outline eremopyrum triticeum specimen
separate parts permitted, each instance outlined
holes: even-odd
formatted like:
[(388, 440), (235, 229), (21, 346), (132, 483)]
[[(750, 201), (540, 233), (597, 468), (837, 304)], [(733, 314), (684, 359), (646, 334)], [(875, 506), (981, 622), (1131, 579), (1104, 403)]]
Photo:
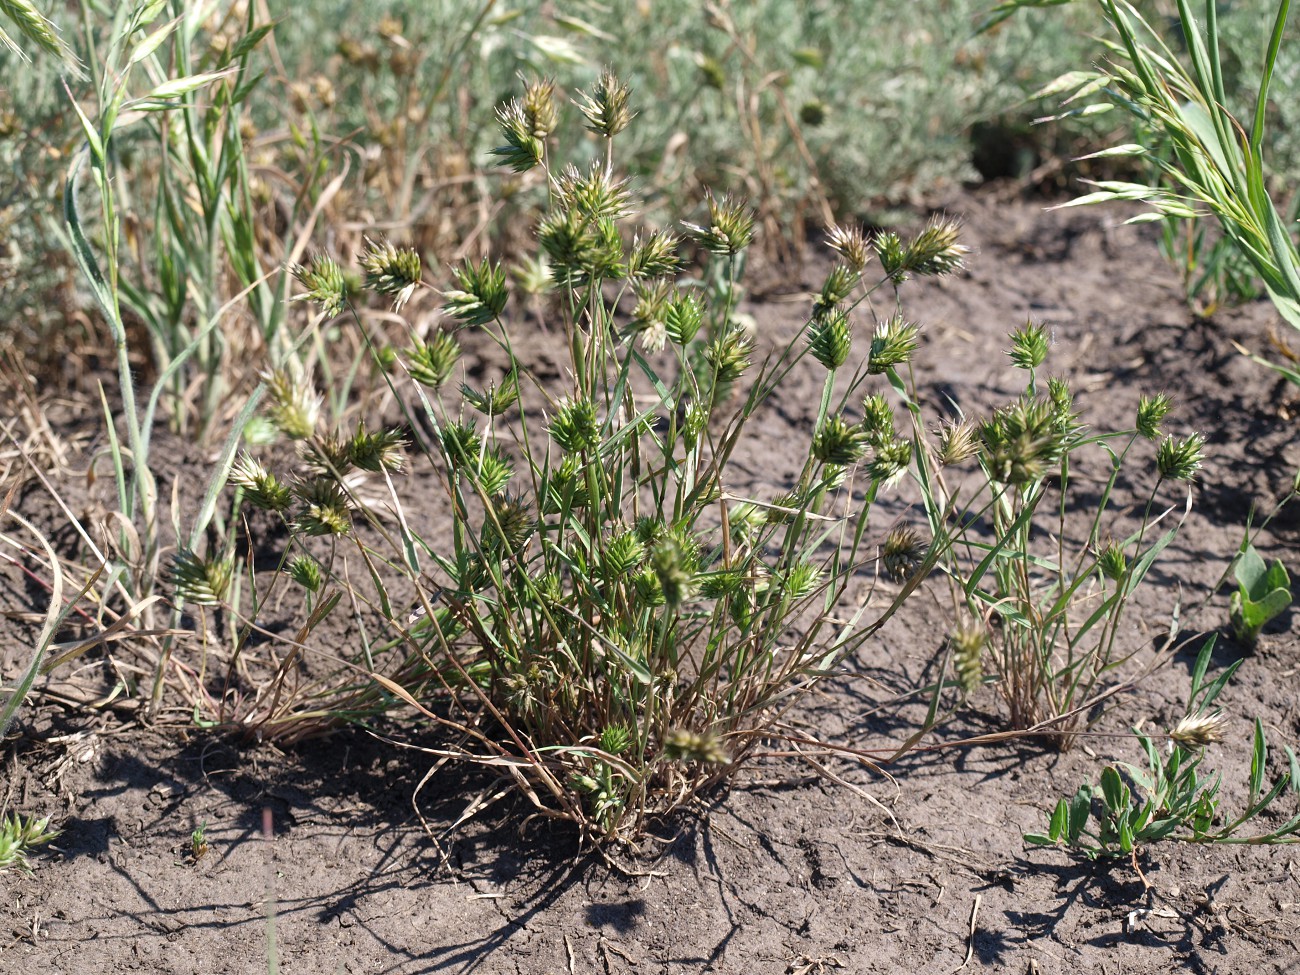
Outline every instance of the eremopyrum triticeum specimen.
[(169, 574), (178, 598), (200, 605), (211, 606), (221, 605), (228, 593), (233, 574), (233, 561), (229, 559), (206, 559), (187, 549), (181, 549), (172, 556)]
[(605, 69), (590, 93), (578, 92), (577, 105), (587, 121), (587, 128), (605, 138), (611, 138), (626, 128), (636, 114), (629, 107), (631, 89), (620, 81), (612, 71)]
[(481, 326), (489, 324), (499, 316), (504, 309), (508, 298), (505, 273), (500, 263), (493, 264), (485, 259), (476, 266), (472, 261), (454, 271), (460, 288), (442, 292), (445, 301), (444, 309), (451, 315), (466, 325)]
[(1164, 393), (1159, 393), (1152, 396), (1142, 396), (1137, 410), (1136, 429), (1145, 438), (1149, 440), (1159, 439), (1162, 433), (1161, 425), (1172, 409), (1173, 404), (1171, 397)]
[(881, 547), (880, 565), (886, 578), (899, 583), (906, 581), (921, 567), (925, 553), (925, 546), (919, 532), (910, 526), (897, 526), (888, 533)]
[(909, 362), (918, 345), (919, 325), (903, 320), (901, 316), (896, 315), (888, 320), (879, 323), (873, 336), (867, 367), (868, 373), (875, 375), (883, 374), (890, 369)]
[(419, 255), (411, 248), (398, 248), (388, 241), (379, 242), (368, 239), (361, 263), (366, 276), (366, 287), (375, 293), (392, 297), (394, 310), (400, 310), (409, 300), (421, 282), (421, 261)]
[(1011, 347), (1008, 354), (1015, 366), (1028, 371), (1036, 370), (1046, 360), (1049, 349), (1049, 342), (1046, 327), (1027, 321), (1025, 325), (1011, 334)]
[(298, 370), (280, 369), (269, 373), (263, 373), (261, 378), (266, 384), (270, 401), (268, 415), (274, 425), (286, 436), (294, 440), (306, 440), (314, 434), (321, 406), (321, 399), (305, 376)]
[(867, 445), (866, 435), (859, 426), (849, 424), (841, 416), (830, 416), (815, 433), (812, 444), (812, 455), (820, 463), (842, 467), (850, 466), (860, 460), (865, 453)]
[(983, 651), (988, 641), (988, 632), (985, 626), (973, 619), (963, 619), (954, 629), (949, 637), (952, 654), (953, 670), (958, 682), (967, 694), (973, 693), (983, 681)]
[(844, 365), (851, 353), (852, 341), (852, 329), (848, 317), (842, 310), (833, 309), (822, 314), (816, 315), (808, 327), (808, 340), (810, 353), (828, 370), (834, 370)]
[(324, 254), (316, 254), (311, 257), (306, 265), (294, 263), (289, 266), (290, 272), (305, 290), (291, 297), (292, 301), (309, 301), (317, 305), (326, 318), (336, 317), (346, 309), (349, 296), (349, 286), (346, 275), (334, 259)]
[(1205, 437), (1198, 433), (1181, 439), (1169, 437), (1162, 441), (1157, 450), (1157, 467), (1160, 478), (1166, 480), (1191, 481), (1200, 468), (1204, 458)]
[(744, 202), (729, 195), (720, 200), (710, 193), (707, 200), (711, 220), (707, 227), (690, 223), (684, 223), (685, 227), (701, 244), (705, 249), (715, 253), (733, 255), (745, 250), (752, 241), (754, 230), (754, 215)]
[(415, 381), (429, 388), (438, 389), (448, 380), (462, 353), (460, 345), (450, 334), (439, 331), (433, 333), (427, 341), (416, 340), (406, 354), (406, 364), (408, 372)]
[(1169, 732), (1170, 738), (1179, 745), (1190, 748), (1201, 748), (1222, 739), (1227, 720), (1221, 712), (1208, 715), (1199, 714), (1185, 715)]
[(290, 489), (248, 453), (243, 453), (231, 467), (229, 482), (244, 491), (244, 499), (255, 507), (278, 512), (283, 512), (291, 506), (293, 499)]

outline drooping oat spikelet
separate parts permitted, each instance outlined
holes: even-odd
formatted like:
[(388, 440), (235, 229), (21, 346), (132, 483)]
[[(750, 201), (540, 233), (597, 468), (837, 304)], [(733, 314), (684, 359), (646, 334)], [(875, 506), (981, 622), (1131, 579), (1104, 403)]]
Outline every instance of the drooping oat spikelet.
[[(52, 21), (41, 13), (30, 0), (0, 0), (0, 14), (11, 23), (21, 37), (62, 62), (65, 69), (79, 80), (85, 79), (85, 73), (77, 57)], [(8, 48), (23, 61), (31, 62), (31, 58), (4, 28), (0, 28), (0, 44)]]

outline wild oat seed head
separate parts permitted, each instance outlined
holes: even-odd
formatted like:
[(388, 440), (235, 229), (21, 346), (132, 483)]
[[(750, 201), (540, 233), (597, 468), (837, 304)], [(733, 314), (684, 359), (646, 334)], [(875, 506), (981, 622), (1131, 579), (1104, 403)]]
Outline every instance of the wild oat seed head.
[(349, 296), (348, 282), (340, 266), (329, 256), (322, 254), (314, 254), (306, 265), (290, 264), (289, 271), (306, 290), (291, 297), (291, 301), (310, 301), (319, 306), (321, 312), (328, 318), (336, 317), (346, 309)]
[(840, 416), (833, 416), (826, 419), (814, 435), (811, 448), (812, 455), (819, 463), (844, 467), (848, 467), (860, 460), (865, 453), (868, 439), (859, 426), (849, 424)]
[(736, 254), (746, 249), (753, 239), (754, 227), (754, 214), (744, 202), (729, 195), (720, 201), (710, 192), (707, 198), (710, 215), (710, 224), (707, 228), (699, 225), (688, 223), (683, 224), (691, 235), (697, 239), (706, 250), (722, 254)]
[(1161, 480), (1192, 481), (1201, 466), (1204, 458), (1205, 437), (1197, 433), (1182, 439), (1168, 437), (1157, 447), (1157, 468)]
[(812, 354), (827, 370), (835, 370), (845, 364), (851, 352), (852, 342), (852, 329), (847, 315), (839, 309), (834, 309), (826, 313), (815, 317), (808, 325), (808, 343)]
[(963, 418), (960, 422), (946, 421), (939, 433), (937, 454), (940, 464), (947, 466), (958, 464), (970, 458), (978, 452), (980, 445), (974, 422)]
[(587, 120), (587, 128), (606, 138), (611, 138), (626, 128), (635, 115), (629, 108), (630, 88), (623, 84), (608, 67), (603, 72), (590, 93), (578, 92), (577, 106)]
[(258, 461), (245, 451), (231, 467), (229, 481), (243, 491), (245, 500), (254, 506), (262, 509), (281, 512), (286, 510), (292, 505), (292, 495), (288, 487), (282, 483)]
[(919, 325), (905, 321), (901, 316), (896, 315), (887, 321), (879, 322), (873, 336), (867, 368), (869, 374), (881, 374), (894, 367), (909, 362), (918, 345)]
[(1161, 435), (1161, 424), (1171, 411), (1173, 405), (1171, 397), (1162, 392), (1152, 396), (1141, 396), (1137, 412), (1136, 428), (1140, 435), (1149, 440), (1159, 439)]
[(1170, 738), (1178, 744), (1188, 748), (1200, 748), (1222, 740), (1227, 720), (1221, 711), (1210, 715), (1197, 714), (1184, 716), (1169, 732)]
[(324, 581), (319, 563), (314, 559), (305, 555), (297, 555), (287, 565), (287, 571), (293, 581), (304, 589), (314, 594), (320, 591)]
[(421, 282), (421, 263), (419, 255), (411, 248), (396, 248), (391, 242), (385, 241), (381, 243), (367, 238), (365, 251), (361, 263), (366, 275), (366, 287), (376, 293), (393, 297), (395, 310), (400, 310), (410, 298)]
[(855, 225), (846, 227), (837, 225), (830, 228), (827, 237), (827, 245), (844, 259), (848, 266), (860, 274), (872, 257), (871, 246), (861, 228)]
[(205, 559), (188, 549), (182, 548), (172, 556), (168, 574), (178, 598), (200, 605), (209, 606), (220, 605), (226, 597), (233, 575), (233, 561), (229, 559)]
[(458, 342), (448, 333), (437, 331), (432, 334), (427, 342), (417, 339), (414, 345), (406, 352), (406, 366), (409, 373), (414, 380), (422, 385), (435, 389), (439, 388), (447, 381), (459, 360), (462, 351)]
[(925, 554), (925, 546), (919, 532), (910, 526), (903, 525), (894, 528), (887, 535), (881, 547), (881, 567), (886, 578), (898, 583), (904, 582), (914, 574), (921, 565)]
[(1011, 347), (1007, 353), (1016, 367), (1029, 371), (1036, 369), (1045, 361), (1049, 350), (1049, 340), (1047, 330), (1044, 325), (1027, 321), (1025, 325), (1011, 334)]

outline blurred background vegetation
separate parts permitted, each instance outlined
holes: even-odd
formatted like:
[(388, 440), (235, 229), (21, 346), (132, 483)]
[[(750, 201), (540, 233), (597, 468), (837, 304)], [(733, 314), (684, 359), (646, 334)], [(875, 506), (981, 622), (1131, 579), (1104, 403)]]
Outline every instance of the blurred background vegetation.
[[(553, 0), (534, 4), (507, 0), (309, 0), (286, 8), (260, 0), (209, 3), (195, 68), (217, 65), (250, 20), (276, 26), (252, 56), (257, 79), (240, 119), (264, 268), (282, 264), (293, 221), (314, 210), (313, 245), (345, 250), (365, 232), (381, 232), (418, 248), (432, 266), (520, 242), (543, 189), (492, 165), (495, 107), (522, 89), (519, 78), (552, 77), (561, 93), (589, 85), (607, 65), (633, 86), (638, 119), (618, 148), (663, 220), (692, 214), (706, 188), (744, 193), (757, 207), (769, 246), (798, 241), (833, 217), (888, 222), (893, 207), (939, 201), (964, 183), (1007, 177), (1050, 190), (1065, 190), (1071, 157), (1116, 139), (1122, 114), (1076, 115), (1045, 126), (1033, 120), (1059, 111), (1058, 99), (1036, 99), (1033, 93), (1064, 72), (1087, 67), (1103, 54), (1097, 5), (1085, 1), (1023, 12), (981, 32), (993, 0), (753, 0)], [(37, 57), (31, 64), (0, 48), (0, 171), (13, 174), (0, 185), (0, 299), (6, 311), (0, 351), (58, 360), (99, 345), (62, 239), (59, 199), (69, 157), (83, 140), (56, 59)], [(1226, 81), (1235, 112), (1249, 113), (1274, 0), (1220, 3)], [(1293, 186), (1300, 171), (1300, 127), (1292, 124), (1300, 81), (1300, 56), (1287, 44), (1276, 68), (1269, 162), (1280, 185)], [(136, 137), (117, 144), (118, 162), (135, 182), (122, 223), (129, 240), (146, 240), (154, 221), (148, 138)], [(105, 36), (112, 6), (85, 0), (42, 6), (88, 64), (88, 45)], [(1170, 2), (1141, 4), (1174, 35)], [(67, 77), (71, 92), (86, 96), (89, 83)], [(591, 138), (574, 155), (598, 151)]]

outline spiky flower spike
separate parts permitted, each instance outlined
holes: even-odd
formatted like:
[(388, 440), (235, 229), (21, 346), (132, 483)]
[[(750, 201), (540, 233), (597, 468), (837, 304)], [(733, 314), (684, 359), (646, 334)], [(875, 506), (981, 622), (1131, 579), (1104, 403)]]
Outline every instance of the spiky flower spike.
[(857, 462), (864, 455), (867, 444), (866, 435), (859, 426), (848, 424), (841, 416), (833, 416), (826, 419), (814, 435), (811, 449), (813, 457), (820, 463), (842, 467), (847, 467)]
[(490, 150), (490, 154), (498, 157), (499, 164), (511, 168), (514, 172), (521, 173), (532, 169), (541, 163), (544, 153), (544, 141), (534, 134), (534, 119), (530, 118), (523, 103), (516, 99), (497, 109), (497, 120), (504, 137), (505, 144)]
[(694, 576), (698, 555), (692, 546), (671, 532), (655, 543), (651, 550), (649, 567), (657, 580), (664, 599), (670, 607), (677, 608), (690, 597), (694, 590)]
[(599, 444), (599, 425), (595, 406), (587, 399), (563, 401), (549, 427), (549, 431), (554, 442), (567, 453), (579, 453), (592, 450)]
[(518, 371), (513, 367), (498, 383), (494, 381), (481, 390), (477, 390), (467, 384), (462, 384), (461, 391), (467, 403), (477, 411), (489, 417), (499, 416), (516, 403), (519, 397)]
[(540, 79), (527, 84), (522, 102), (523, 115), (529, 132), (535, 139), (544, 140), (553, 132), (558, 122), (558, 114), (555, 103), (554, 90), (554, 81), (550, 79)]
[(968, 618), (960, 621), (950, 634), (949, 639), (952, 650), (954, 672), (960, 685), (967, 694), (973, 693), (983, 681), (982, 652), (988, 641), (988, 633), (985, 627), (976, 620)]
[(395, 310), (400, 310), (410, 298), (421, 282), (421, 263), (419, 255), (411, 248), (397, 248), (389, 241), (379, 242), (366, 238), (367, 249), (360, 262), (366, 273), (366, 287), (376, 293), (393, 297)]
[(169, 572), (169, 577), (175, 588), (177, 597), (199, 605), (214, 606), (221, 604), (227, 595), (233, 574), (233, 561), (229, 559), (205, 559), (188, 549), (181, 549), (172, 556)]
[(339, 265), (329, 255), (317, 254), (312, 256), (306, 266), (294, 263), (289, 266), (290, 272), (306, 290), (291, 297), (291, 301), (310, 301), (319, 306), (321, 312), (328, 318), (336, 317), (346, 309), (349, 293), (347, 279)]
[(60, 831), (49, 827), (50, 817), (38, 819), (34, 816), (25, 817), (10, 812), (0, 822), (0, 874), (14, 866), (25, 871), (29, 870), (27, 862), (27, 852), (36, 846), (49, 842), (60, 835)]
[(617, 724), (604, 728), (599, 737), (600, 749), (614, 756), (623, 754), (631, 748), (634, 739), (631, 731), (626, 724)]
[(1000, 483), (1022, 486), (1041, 478), (1058, 459), (1066, 441), (1058, 428), (1056, 415), (1051, 401), (1041, 398), (1022, 399), (1009, 406), (998, 409), (991, 418), (979, 426), (984, 462), (992, 479)]
[(901, 316), (896, 315), (887, 321), (878, 323), (872, 342), (867, 369), (870, 374), (881, 374), (894, 367), (909, 362), (917, 347), (919, 328), (916, 324), (905, 321)]
[(532, 514), (527, 503), (522, 497), (508, 493), (499, 493), (490, 498), (491, 513), (485, 517), (481, 542), (484, 550), (512, 555), (519, 553), (537, 529), (537, 520)]
[(716, 736), (707, 733), (702, 734), (683, 729), (676, 729), (667, 734), (663, 742), (663, 755), (671, 761), (721, 765), (730, 763), (730, 759)]
[(838, 263), (831, 270), (824, 281), (822, 289), (814, 305), (814, 314), (824, 314), (835, 308), (850, 297), (860, 278), (860, 273), (847, 263)]
[(590, 93), (579, 92), (577, 104), (579, 109), (586, 118), (590, 130), (606, 138), (611, 138), (626, 128), (635, 115), (628, 107), (631, 90), (618, 79), (610, 69), (606, 68)]
[(1161, 480), (1191, 481), (1201, 466), (1204, 458), (1205, 437), (1198, 433), (1180, 440), (1170, 437), (1165, 439), (1157, 449), (1157, 468)]
[(702, 325), (704, 318), (704, 308), (700, 299), (692, 293), (677, 293), (667, 304), (663, 312), (662, 320), (666, 336), (675, 344), (683, 347), (692, 342)]
[(897, 436), (874, 445), (875, 455), (867, 467), (867, 474), (873, 480), (887, 486), (897, 481), (907, 470), (912, 458), (912, 442)]
[(915, 529), (909, 526), (897, 526), (888, 533), (881, 547), (880, 565), (884, 575), (893, 582), (901, 583), (910, 578), (921, 566), (925, 553), (925, 548), (920, 535)]
[(508, 299), (505, 273), (500, 263), (493, 265), (485, 258), (477, 267), (472, 261), (454, 271), (460, 288), (442, 292), (445, 299), (444, 309), (455, 318), (467, 325), (480, 326), (489, 324), (501, 314)]
[[(22, 37), (62, 62), (65, 69), (79, 80), (85, 80), (85, 72), (75, 53), (59, 33), (58, 29), (50, 19), (44, 16), (31, 0), (0, 0), (0, 12), (17, 30)], [(30, 62), (31, 58), (5, 30), (0, 29), (0, 46), (7, 48), (24, 61)]]
[(360, 426), (345, 446), (347, 459), (359, 469), (376, 473), (385, 471), (396, 472), (402, 470), (403, 460), (401, 449), (407, 444), (401, 430), (389, 429), (374, 433), (365, 432)]
[(1171, 411), (1173, 405), (1172, 400), (1166, 393), (1160, 393), (1153, 396), (1143, 396), (1140, 400), (1137, 412), (1136, 429), (1143, 437), (1149, 440), (1159, 439), (1161, 435), (1161, 424)]
[(870, 394), (863, 399), (863, 418), (861, 426), (870, 443), (875, 446), (894, 438), (895, 434), (894, 422), (895, 422), (894, 410), (883, 394)]
[(1223, 734), (1226, 722), (1224, 715), (1220, 711), (1210, 715), (1185, 715), (1169, 732), (1170, 738), (1178, 744), (1188, 748), (1203, 747), (1223, 739)]
[(247, 453), (243, 453), (230, 469), (229, 481), (243, 490), (245, 499), (254, 506), (262, 509), (280, 512), (287, 510), (292, 503), (292, 496), (288, 487), (282, 483), (259, 462)]
[(631, 208), (631, 202), (628, 178), (617, 179), (608, 174), (601, 162), (595, 162), (585, 174), (572, 164), (568, 165), (555, 181), (555, 192), (563, 207), (575, 210), (581, 215), (590, 219), (611, 218), (616, 220), (627, 215)]
[(681, 265), (676, 253), (680, 242), (675, 234), (665, 231), (656, 231), (648, 236), (644, 241), (638, 236), (634, 239), (628, 263), (628, 277), (635, 279), (649, 279), (669, 276), (676, 273)]
[(961, 227), (960, 221), (944, 216), (935, 216), (908, 246), (904, 260), (907, 269), (921, 275), (942, 276), (960, 270), (965, 256), (970, 249), (958, 243)]
[(850, 355), (852, 343), (852, 330), (847, 316), (842, 310), (834, 309), (826, 313), (815, 317), (808, 326), (808, 340), (811, 353), (827, 370), (834, 370), (844, 365)]
[(1098, 555), (1097, 564), (1098, 568), (1104, 577), (1117, 582), (1123, 579), (1128, 570), (1127, 558), (1121, 546), (1112, 541), (1104, 546)]
[(295, 583), (313, 594), (319, 592), (323, 584), (323, 576), (318, 561), (308, 556), (300, 555), (293, 558), (289, 563), (287, 569), (288, 573)]
[(294, 440), (305, 440), (313, 435), (319, 415), (321, 400), (306, 377), (296, 370), (281, 369), (262, 374), (261, 378), (266, 384), (270, 399), (269, 418), (283, 434)]
[(1027, 321), (1025, 325), (1011, 334), (1011, 347), (1007, 353), (1016, 367), (1028, 371), (1036, 370), (1046, 359), (1049, 349), (1049, 343), (1047, 331), (1044, 325)]
[(973, 456), (978, 452), (980, 444), (974, 423), (966, 418), (958, 422), (946, 421), (939, 433), (937, 455), (940, 463), (945, 466), (955, 465)]
[(314, 536), (334, 535), (339, 536), (348, 534), (351, 528), (351, 520), (349, 512), (350, 502), (348, 496), (336, 479), (330, 476), (319, 476), (296, 485), (295, 492), (305, 505), (294, 525), (294, 530), (299, 533)]
[(827, 243), (830, 248), (840, 255), (849, 267), (860, 274), (871, 258), (872, 252), (866, 237), (860, 228), (856, 226), (847, 227), (833, 226), (828, 232)]
[(710, 224), (707, 228), (696, 224), (683, 223), (689, 233), (698, 240), (705, 249), (719, 254), (736, 254), (748, 247), (753, 238), (754, 224), (754, 215), (744, 202), (729, 196), (720, 201), (711, 192), (707, 199), (710, 215)]
[(450, 334), (440, 331), (433, 333), (427, 343), (417, 339), (413, 347), (407, 350), (407, 369), (412, 378), (421, 384), (435, 389), (440, 388), (450, 376), (462, 352), (460, 345)]

